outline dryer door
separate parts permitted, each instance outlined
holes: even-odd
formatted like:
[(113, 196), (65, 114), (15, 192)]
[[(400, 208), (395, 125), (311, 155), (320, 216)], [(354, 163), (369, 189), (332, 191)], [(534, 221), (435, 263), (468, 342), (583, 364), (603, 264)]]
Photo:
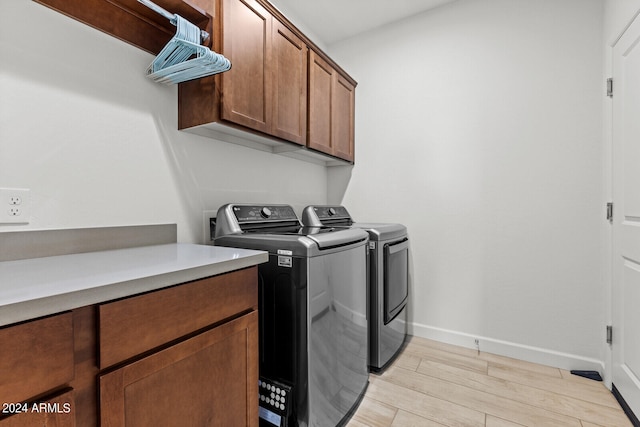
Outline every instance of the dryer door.
[(408, 254), (409, 242), (408, 237), (404, 239), (384, 245), (384, 323), (385, 325), (392, 321), (402, 310), (406, 304), (408, 296)]

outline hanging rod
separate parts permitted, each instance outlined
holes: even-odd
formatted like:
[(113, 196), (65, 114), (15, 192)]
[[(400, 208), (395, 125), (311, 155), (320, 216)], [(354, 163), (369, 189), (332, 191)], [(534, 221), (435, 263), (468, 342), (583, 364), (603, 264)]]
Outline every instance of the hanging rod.
[[(161, 7), (149, 0), (136, 0), (140, 3), (169, 20), (172, 25), (177, 25), (177, 19), (175, 14), (173, 14)], [(201, 30), (201, 41), (204, 42), (209, 38), (209, 34), (206, 30)]]

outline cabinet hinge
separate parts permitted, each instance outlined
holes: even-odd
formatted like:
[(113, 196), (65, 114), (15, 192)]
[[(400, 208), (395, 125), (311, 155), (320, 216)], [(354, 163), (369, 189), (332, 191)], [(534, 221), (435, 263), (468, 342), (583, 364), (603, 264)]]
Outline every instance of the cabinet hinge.
[(607, 96), (611, 98), (613, 97), (613, 78), (608, 78), (606, 82), (607, 84)]
[(612, 325), (607, 325), (606, 328), (606, 340), (607, 344), (612, 344)]
[(608, 202), (606, 206), (606, 218), (611, 224), (613, 221), (613, 204), (612, 202)]

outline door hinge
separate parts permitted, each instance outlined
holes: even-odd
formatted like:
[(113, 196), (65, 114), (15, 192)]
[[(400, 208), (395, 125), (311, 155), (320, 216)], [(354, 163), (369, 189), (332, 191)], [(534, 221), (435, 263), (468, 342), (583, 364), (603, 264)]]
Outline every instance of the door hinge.
[(613, 97), (613, 78), (608, 78), (606, 82), (607, 84), (607, 96), (611, 98)]
[(607, 220), (611, 223), (613, 222), (613, 204), (612, 202), (608, 202), (606, 206), (606, 216)]
[(606, 340), (607, 344), (612, 344), (612, 325), (607, 325), (606, 328)]

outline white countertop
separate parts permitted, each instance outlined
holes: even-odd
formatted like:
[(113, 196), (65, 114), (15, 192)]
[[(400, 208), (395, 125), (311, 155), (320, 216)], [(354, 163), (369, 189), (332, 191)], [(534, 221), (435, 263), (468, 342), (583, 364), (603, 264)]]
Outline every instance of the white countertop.
[(119, 298), (232, 271), (259, 264), (268, 261), (268, 253), (260, 251), (191, 244), (165, 244), (124, 249), (0, 262), (0, 326), (18, 322)]

